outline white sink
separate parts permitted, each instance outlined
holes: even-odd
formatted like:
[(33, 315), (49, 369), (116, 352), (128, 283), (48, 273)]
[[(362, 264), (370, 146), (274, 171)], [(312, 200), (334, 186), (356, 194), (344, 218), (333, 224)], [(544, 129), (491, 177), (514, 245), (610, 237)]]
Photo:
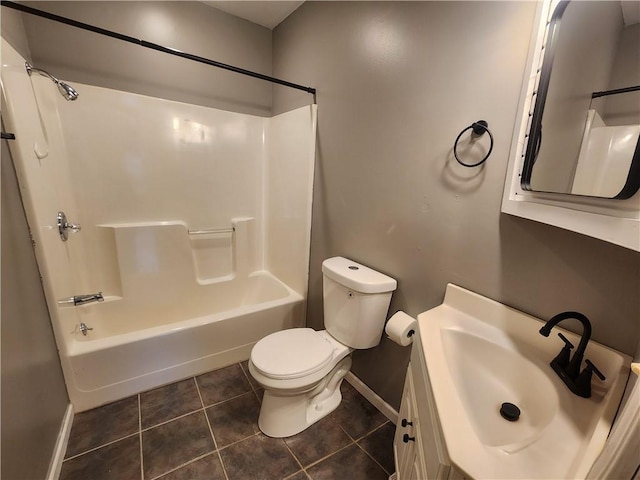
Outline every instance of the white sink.
[[(556, 327), (548, 338), (539, 334), (539, 330), (545, 322), (481, 296), (450, 284), (443, 304), (418, 316), (421, 344), (450, 463), (467, 476), (477, 479), (543, 478), (548, 479), (584, 478), (604, 445), (627, 380), (631, 357), (591, 341), (585, 353), (585, 359), (591, 360), (606, 377), (605, 382), (593, 377), (591, 398), (587, 399), (574, 395), (548, 364), (560, 351), (564, 343), (555, 335), (559, 330), (575, 345), (579, 344), (580, 336)], [(500, 413), (501, 405), (506, 402), (516, 405), (521, 412), (517, 421), (507, 421)]]

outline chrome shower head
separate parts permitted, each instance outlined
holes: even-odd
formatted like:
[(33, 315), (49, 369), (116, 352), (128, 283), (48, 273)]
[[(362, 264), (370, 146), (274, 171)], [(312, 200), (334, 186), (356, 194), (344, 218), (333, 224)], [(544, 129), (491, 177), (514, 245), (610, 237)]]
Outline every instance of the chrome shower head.
[(58, 89), (65, 99), (69, 101), (72, 101), (77, 99), (79, 95), (77, 91), (69, 85), (63, 82), (58, 81), (57, 85)]
[(71, 101), (76, 100), (79, 95), (77, 91), (69, 85), (57, 79), (57, 78), (45, 71), (34, 67), (26, 61), (25, 64), (25, 68), (30, 77), (33, 73), (37, 73), (46, 77), (52, 80), (56, 85), (59, 91), (66, 100)]

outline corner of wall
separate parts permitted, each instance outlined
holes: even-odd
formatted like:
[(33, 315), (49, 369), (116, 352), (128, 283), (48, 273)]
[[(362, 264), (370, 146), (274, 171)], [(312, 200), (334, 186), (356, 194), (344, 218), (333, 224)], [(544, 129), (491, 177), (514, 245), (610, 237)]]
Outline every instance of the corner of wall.
[(23, 57), (31, 62), (31, 54), (28, 40), (26, 30), (24, 25), (22, 13), (8, 8), (3, 8), (0, 16), (2, 37)]

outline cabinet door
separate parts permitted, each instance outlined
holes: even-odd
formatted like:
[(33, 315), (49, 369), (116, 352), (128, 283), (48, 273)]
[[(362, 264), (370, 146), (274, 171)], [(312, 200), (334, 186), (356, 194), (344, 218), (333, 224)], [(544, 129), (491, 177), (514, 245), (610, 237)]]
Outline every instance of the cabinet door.
[(412, 380), (412, 387), (415, 393), (414, 405), (416, 406), (420, 424), (420, 449), (418, 454), (422, 456), (426, 478), (433, 480), (442, 480), (447, 479), (450, 470), (448, 457), (443, 441), (437, 413), (424, 359), (421, 353), (422, 349), (418, 337), (413, 343), (411, 362), (413, 375)]
[(396, 425), (396, 430), (394, 438), (394, 457), (397, 475), (397, 480), (409, 480), (412, 476), (412, 470), (416, 455), (415, 448), (415, 441), (403, 442), (404, 435), (408, 433), (407, 427), (402, 427), (402, 421), (405, 420), (413, 423), (414, 419), (412, 413), (414, 408), (412, 403), (413, 401), (411, 371), (409, 367), (406, 376), (401, 404)]
[(411, 480), (427, 480), (426, 471), (419, 455), (416, 455), (412, 466), (411, 475)]

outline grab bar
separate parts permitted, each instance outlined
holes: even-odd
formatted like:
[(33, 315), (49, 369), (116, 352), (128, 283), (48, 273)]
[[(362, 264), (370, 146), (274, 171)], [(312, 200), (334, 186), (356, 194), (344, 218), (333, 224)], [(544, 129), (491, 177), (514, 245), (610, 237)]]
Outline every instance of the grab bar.
[(217, 229), (195, 230), (188, 230), (188, 234), (191, 235), (205, 235), (209, 234), (228, 233), (233, 233), (235, 230), (234, 226), (229, 228)]

